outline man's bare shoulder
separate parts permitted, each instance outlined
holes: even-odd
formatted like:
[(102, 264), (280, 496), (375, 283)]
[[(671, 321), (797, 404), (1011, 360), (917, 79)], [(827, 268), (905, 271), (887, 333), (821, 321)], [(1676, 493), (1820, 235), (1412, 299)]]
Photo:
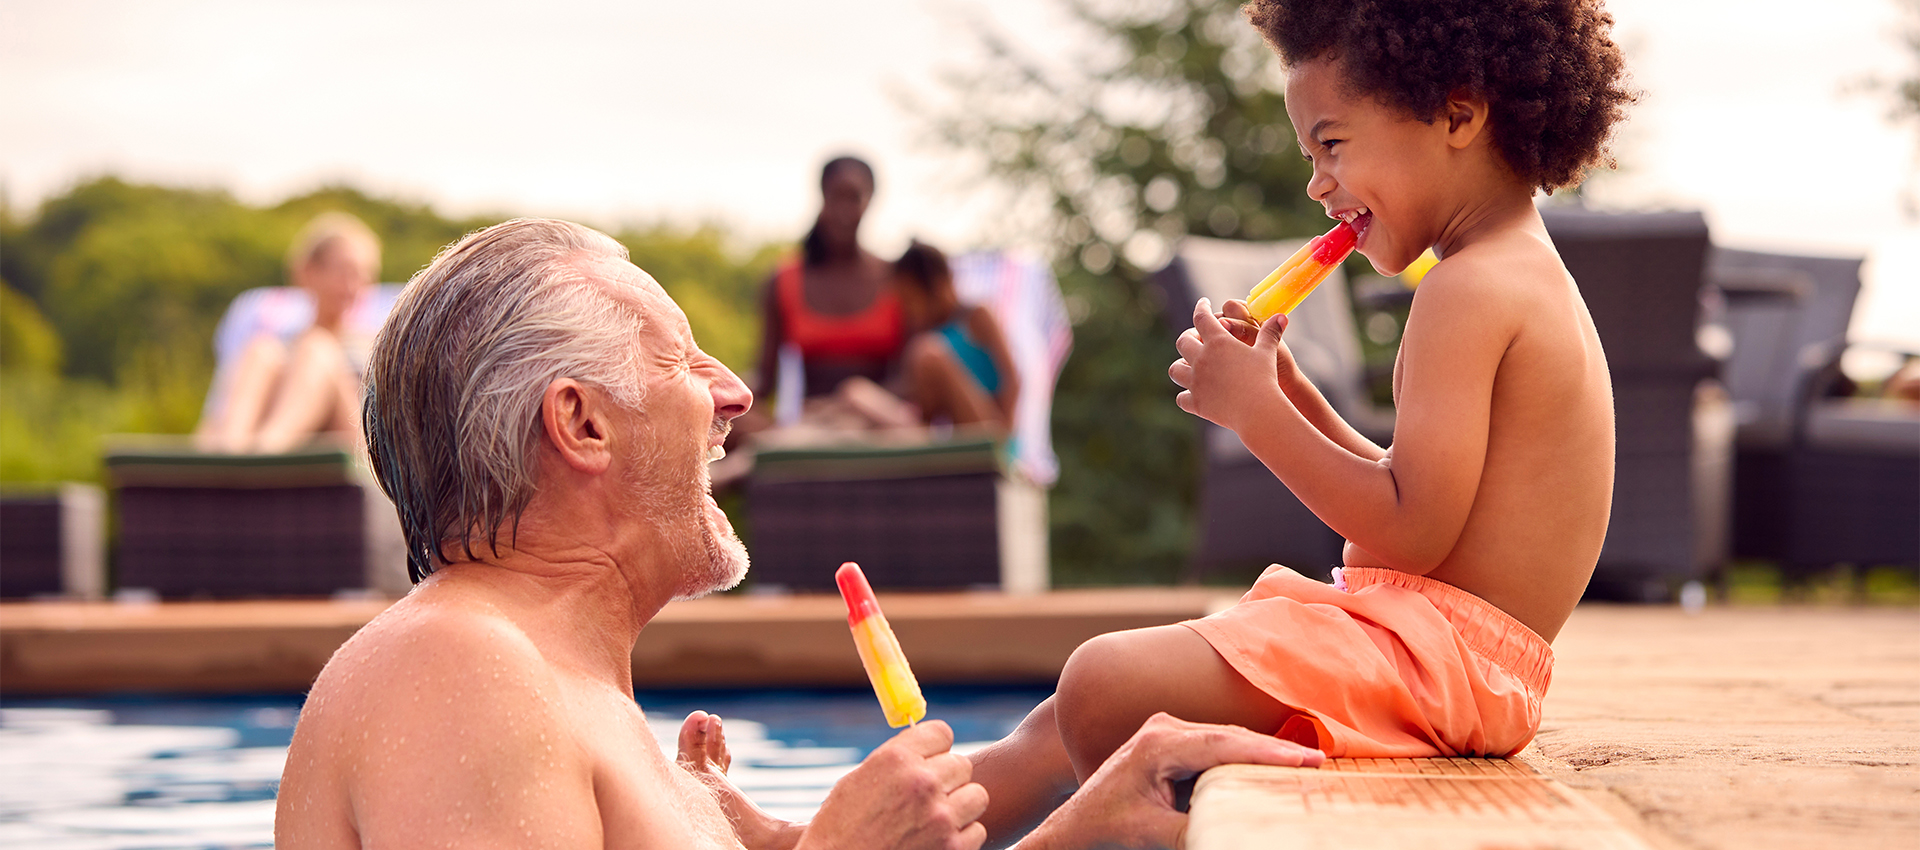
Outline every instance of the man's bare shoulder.
[(327, 689), (389, 693), (396, 688), (417, 691), (451, 688), (465, 691), (476, 674), (491, 681), (509, 673), (530, 674), (547, 670), (539, 649), (522, 628), (501, 609), (469, 594), (424, 588), (400, 600), (362, 628), (332, 658), (316, 684), (316, 692)]
[[(564, 709), (552, 670), (529, 637), (502, 613), (461, 595), (414, 592), (368, 624), (334, 655), (311, 691), (289, 754), (288, 784), (316, 789), (338, 801), (360, 835), (412, 840), (419, 830), (448, 826), (417, 823), (415, 804), (429, 796), (461, 812), (460, 829), (495, 834), (540, 808), (579, 829), (593, 829), (591, 778), (586, 756), (564, 736)], [(528, 800), (529, 783), (547, 797), (537, 807)]]
[(309, 695), (296, 736), (301, 744), (327, 743), (334, 749), (329, 757), (364, 780), (376, 780), (389, 771), (366, 772), (366, 764), (410, 764), (422, 768), (466, 763), (483, 749), (503, 756), (546, 744), (526, 731), (558, 727), (553, 670), (527, 635), (502, 613), (456, 595), (415, 592), (379, 615), (338, 650), (322, 672)]

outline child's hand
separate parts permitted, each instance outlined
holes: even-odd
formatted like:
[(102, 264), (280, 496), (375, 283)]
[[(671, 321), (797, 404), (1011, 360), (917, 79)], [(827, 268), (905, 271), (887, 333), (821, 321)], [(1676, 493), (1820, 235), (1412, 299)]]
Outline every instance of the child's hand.
[(1265, 403), (1284, 397), (1279, 388), (1275, 365), (1280, 355), (1282, 334), (1287, 322), (1285, 315), (1276, 315), (1261, 326), (1258, 338), (1251, 347), (1239, 342), (1213, 313), (1208, 300), (1203, 298), (1197, 303), (1193, 314), (1194, 328), (1182, 334), (1175, 344), (1181, 356), (1169, 369), (1169, 377), (1185, 390), (1175, 398), (1181, 409), (1236, 431), (1252, 412)]
[(1253, 319), (1245, 301), (1240, 299), (1230, 299), (1222, 303), (1219, 314), (1223, 324), (1237, 339), (1250, 346), (1257, 343), (1260, 323)]

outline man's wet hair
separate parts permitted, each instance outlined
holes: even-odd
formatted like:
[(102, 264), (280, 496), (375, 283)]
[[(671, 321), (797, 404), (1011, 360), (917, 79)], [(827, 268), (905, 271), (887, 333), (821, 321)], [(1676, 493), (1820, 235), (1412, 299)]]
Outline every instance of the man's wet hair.
[(1626, 88), (1623, 55), (1610, 36), (1613, 20), (1598, 0), (1254, 0), (1245, 7), (1250, 20), (1289, 67), (1325, 58), (1337, 61), (1354, 93), (1375, 98), (1423, 122), (1438, 118), (1450, 93), (1464, 89), (1485, 98), (1490, 107), (1489, 126), (1495, 148), (1522, 181), (1548, 191), (1577, 185), (1590, 167), (1614, 164), (1606, 146), (1612, 129), (1637, 95)]

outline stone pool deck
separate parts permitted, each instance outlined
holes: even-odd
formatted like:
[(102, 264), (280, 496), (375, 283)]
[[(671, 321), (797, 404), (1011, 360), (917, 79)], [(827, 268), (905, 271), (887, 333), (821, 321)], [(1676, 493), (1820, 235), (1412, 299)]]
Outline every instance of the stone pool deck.
[(1690, 617), (1671, 607), (1582, 606), (1555, 642), (1556, 670), (1537, 741), (1520, 757), (1536, 769), (1585, 793), (1661, 848), (1920, 848), (1920, 610), (1909, 608), (1713, 607)]
[[(1579, 792), (1657, 848), (1911, 848), (1920, 845), (1920, 608), (1712, 607), (1694, 616), (1669, 607), (1583, 606), (1556, 641), (1557, 667), (1540, 735), (1519, 760)], [(116, 690), (300, 690), (336, 646), (386, 602), (190, 603), (136, 606), (37, 603), (0, 605), (0, 696)], [(1234, 593), (1192, 587), (1060, 592), (1023, 597), (977, 594), (883, 596), (882, 603), (923, 680), (1050, 682), (1073, 647), (1094, 633), (1182, 620), (1231, 601)], [(733, 597), (674, 604), (647, 628), (633, 657), (642, 687), (750, 684), (856, 684), (864, 680), (849, 648), (842, 604), (830, 597)]]

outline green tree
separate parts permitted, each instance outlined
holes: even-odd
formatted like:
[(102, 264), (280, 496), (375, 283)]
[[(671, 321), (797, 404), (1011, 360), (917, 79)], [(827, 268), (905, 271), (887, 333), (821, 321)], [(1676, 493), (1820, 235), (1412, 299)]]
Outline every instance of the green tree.
[(50, 375), (59, 373), (63, 358), (60, 338), (32, 301), (8, 285), (0, 277), (0, 373), (25, 372)]
[(1075, 315), (1075, 350), (1061, 377), (1053, 416), (1062, 472), (1051, 502), (1054, 571), (1063, 584), (1172, 580), (1179, 575), (1190, 550), (1199, 455), (1196, 420), (1176, 408), (1167, 374), (1175, 331), (1162, 319), (1162, 300), (1146, 275), (1164, 264), (1177, 240), (1188, 234), (1258, 240), (1312, 235), (1328, 225), (1321, 207), (1303, 194), (1310, 174), (1285, 113), (1278, 62), (1232, 0), (1163, 0), (1126, 6), (1071, 0), (1065, 6), (1086, 34), (1090, 51), (1062, 62), (1043, 60), (988, 26), (978, 29), (985, 63), (947, 76), (948, 105), (921, 112), (937, 141), (982, 161), (988, 174), (1012, 189), (1022, 212), (1008, 230), (1049, 233), (1061, 284)]

